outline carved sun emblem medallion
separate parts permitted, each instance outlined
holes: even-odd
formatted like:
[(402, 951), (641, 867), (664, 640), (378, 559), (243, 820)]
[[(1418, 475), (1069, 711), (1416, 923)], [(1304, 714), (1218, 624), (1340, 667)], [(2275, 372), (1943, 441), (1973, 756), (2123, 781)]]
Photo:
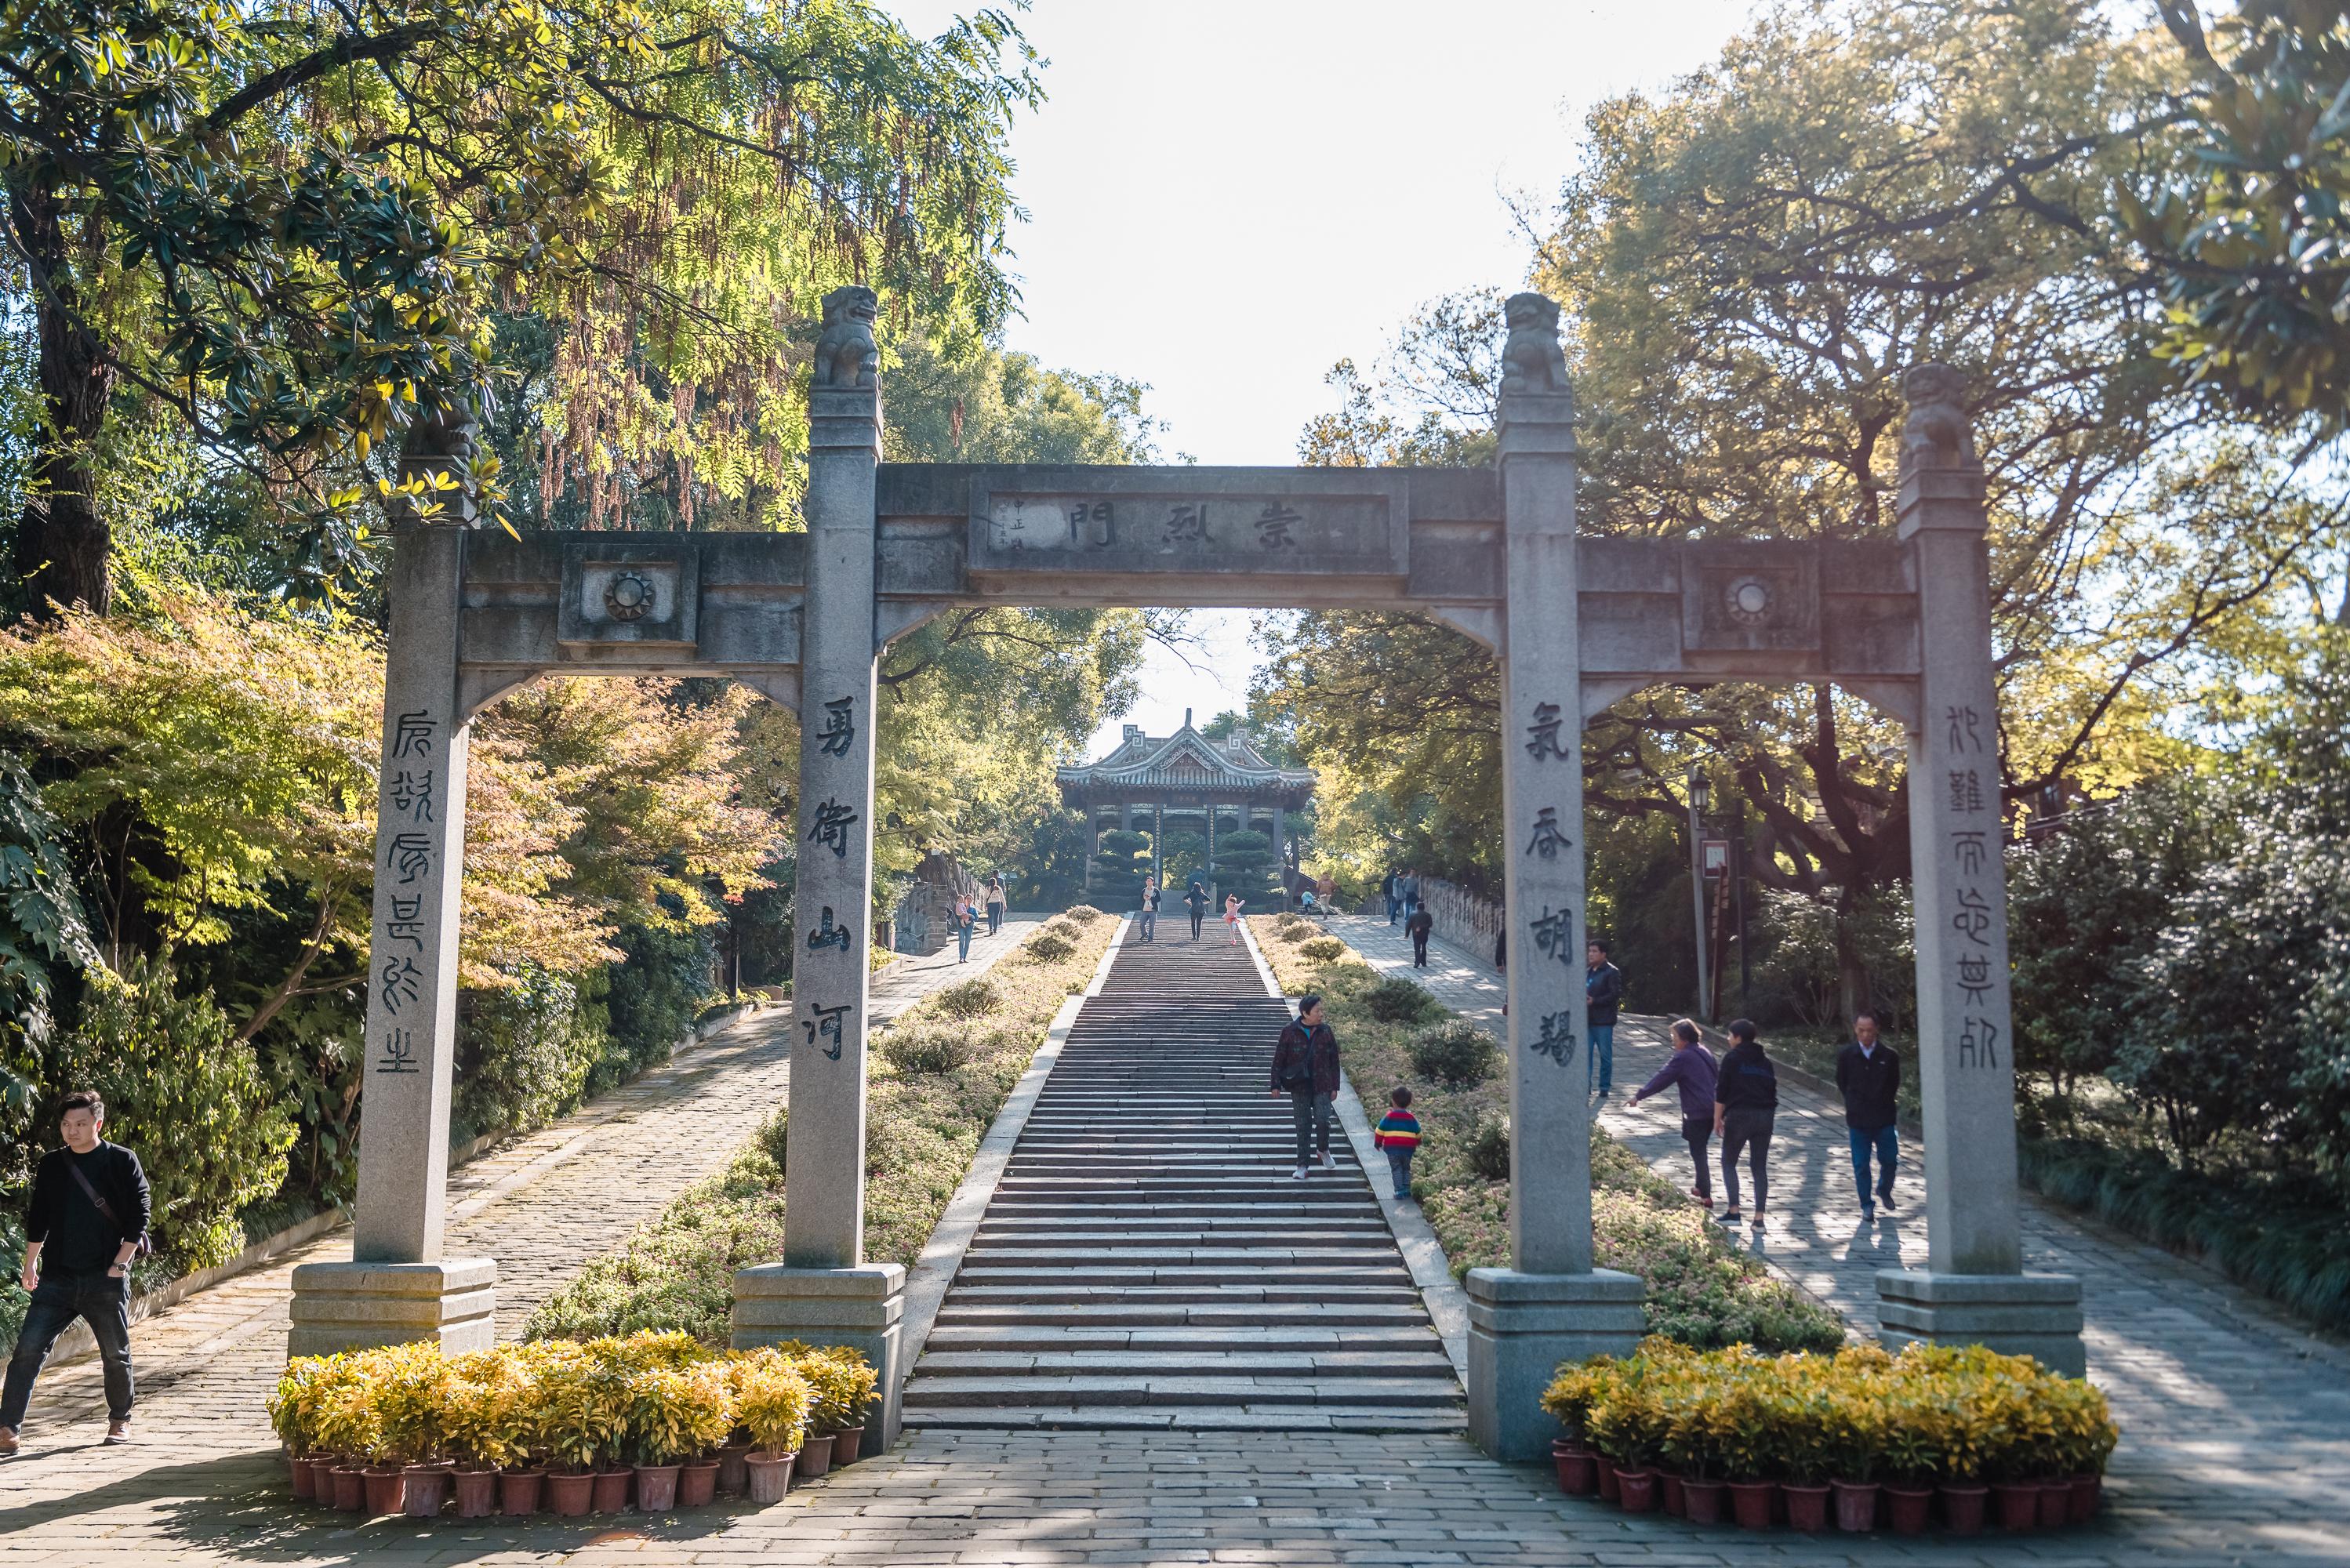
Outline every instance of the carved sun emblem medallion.
[(642, 618), (652, 608), (655, 597), (653, 585), (647, 577), (633, 572), (623, 572), (615, 576), (605, 589), (604, 601), (607, 610), (616, 620), (632, 622)]
[(1760, 577), (1745, 576), (1735, 580), (1728, 586), (1724, 595), (1725, 608), (1731, 619), (1742, 626), (1760, 626), (1769, 621), (1773, 606), (1773, 595), (1769, 585)]

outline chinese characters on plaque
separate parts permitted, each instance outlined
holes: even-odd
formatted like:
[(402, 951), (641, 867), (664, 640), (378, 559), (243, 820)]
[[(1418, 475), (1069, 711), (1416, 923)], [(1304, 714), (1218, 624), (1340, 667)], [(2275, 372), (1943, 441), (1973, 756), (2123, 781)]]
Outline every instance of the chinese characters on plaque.
[[(820, 988), (838, 981), (811, 959), (802, 971), (811, 1016), (800, 1020), (808, 1045), (821, 1045), (825, 1057), (835, 1062), (843, 1059), (848, 1003), (827, 1004), (821, 1000)], [(808, 844), (831, 850), (837, 861), (845, 863), (861, 817), (855, 807), (829, 795), (815, 806), (806, 837)], [(849, 760), (858, 733), (854, 695), (823, 702), (824, 728), (815, 732), (818, 756)], [(819, 904), (817, 919), (804, 922), (806, 950), (812, 955), (831, 951), (863, 961), (854, 951), (854, 910), (847, 921), (837, 918), (835, 905)]]
[(1996, 926), (1998, 801), (1995, 773), (1990, 784), (1982, 776), (1991, 766), (1989, 724), (1979, 709), (1953, 704), (1942, 713), (1947, 813), (1955, 824), (1947, 830), (1954, 880), (1949, 903), (1952, 973), (1960, 1002), (1955, 1045), (1959, 1068), (1997, 1070), (2003, 1041), (1993, 999)]
[(378, 895), (386, 909), (372, 961), (373, 1018), (385, 1025), (380, 1050), (369, 1065), (372, 1075), (414, 1075), (423, 1071), (423, 1056), (412, 1021), (424, 1003), (425, 970), (417, 960), (426, 953), (423, 883), (434, 873), (439, 847), (430, 827), (435, 826), (434, 796), (440, 723), (426, 711), (399, 712), (390, 722), (388, 760), (379, 801), (380, 815), (400, 828), (385, 839), (380, 877), (388, 884)]

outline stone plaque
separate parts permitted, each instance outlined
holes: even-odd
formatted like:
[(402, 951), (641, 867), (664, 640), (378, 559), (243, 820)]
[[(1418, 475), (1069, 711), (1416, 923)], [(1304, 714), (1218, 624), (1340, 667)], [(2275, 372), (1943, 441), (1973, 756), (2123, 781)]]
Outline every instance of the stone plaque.
[(558, 608), (558, 641), (572, 645), (602, 643), (677, 648), (695, 645), (699, 593), (699, 555), (692, 547), (691, 545), (570, 545), (565, 550), (562, 590)]
[(1393, 481), (1338, 474), (1308, 476), (1324, 483), (1299, 484), (1243, 471), (1228, 477), (1203, 470), (1201, 483), (1182, 489), (1114, 485), (1095, 489), (1021, 489), (973, 487), (970, 562), (974, 571), (1044, 575), (1110, 570), (1175, 575), (1400, 576), (1404, 570), (1405, 509)]

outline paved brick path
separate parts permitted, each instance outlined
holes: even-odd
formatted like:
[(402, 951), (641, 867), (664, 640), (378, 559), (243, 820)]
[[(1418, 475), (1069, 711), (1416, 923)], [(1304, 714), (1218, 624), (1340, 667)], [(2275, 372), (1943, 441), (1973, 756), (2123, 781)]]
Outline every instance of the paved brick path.
[[(2220, 1563), (2350, 1563), (2345, 1483), (2350, 1433), (2342, 1351), (2303, 1335), (2191, 1266), (2034, 1212), (2032, 1244), (2059, 1252), (2088, 1282), (2092, 1366), (2128, 1424), (2112, 1516), (2096, 1527), (2059, 1535), (1921, 1542), (1707, 1532), (1564, 1501), (1535, 1469), (1493, 1465), (1451, 1436), (929, 1432), (757, 1511), (740, 1505), (659, 1521), (348, 1522), (291, 1503), (257, 1408), (276, 1342), (238, 1378), (172, 1389), (141, 1414), (142, 1443), (126, 1451), (85, 1447), (0, 1467), (0, 1565), (209, 1562), (282, 1563), (1149, 1564), (1647, 1564), (1703, 1568), (1754, 1563), (2085, 1564), (2103, 1568), (2209, 1568)], [(1768, 1248), (1832, 1293), (1853, 1271), (1832, 1219), (1770, 1232)], [(1660, 1158), (1679, 1152), (1668, 1123), (1611, 1115), (1611, 1122)], [(1824, 1175), (1800, 1176), (1794, 1147), (1783, 1157), (1792, 1181), (1836, 1193)], [(1464, 985), (1480, 979), (1474, 961), (1438, 949)], [(1626, 1029), (1622, 1067), (1636, 1072), (1643, 1050)], [(1348, 929), (1379, 955), (1378, 933)]]

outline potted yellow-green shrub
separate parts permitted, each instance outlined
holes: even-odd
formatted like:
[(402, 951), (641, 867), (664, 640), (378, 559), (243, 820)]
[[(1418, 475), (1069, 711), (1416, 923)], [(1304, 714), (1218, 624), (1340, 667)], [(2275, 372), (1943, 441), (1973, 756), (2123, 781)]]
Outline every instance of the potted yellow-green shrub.
[(1934, 1493), (1934, 1482), (1943, 1462), (1939, 1448), (1937, 1407), (1906, 1389), (1894, 1398), (1887, 1412), (1879, 1456), (1879, 1470), (1888, 1521), (1895, 1533), (1914, 1536), (1926, 1531)]
[(597, 1466), (617, 1435), (619, 1421), (606, 1382), (594, 1360), (574, 1345), (571, 1354), (547, 1356), (538, 1366), (536, 1398), (540, 1441), (551, 1463), (543, 1491), (548, 1511), (564, 1518), (586, 1514), (594, 1501)]
[(336, 1459), (329, 1470), (333, 1507), (339, 1511), (358, 1512), (366, 1507), (366, 1458), (378, 1442), (379, 1428), (369, 1386), (355, 1363), (347, 1363), (320, 1397), (312, 1429), (317, 1446)]
[(415, 1344), (382, 1348), (368, 1354), (377, 1366), (372, 1388), (380, 1429), (379, 1452), (382, 1469), (396, 1469), (397, 1487), (370, 1472), (370, 1503), (378, 1512), (400, 1511), (418, 1518), (436, 1518), (445, 1501), (450, 1471), (441, 1461), (449, 1368), (438, 1344)]
[(806, 1452), (804, 1444), (813, 1401), (809, 1382), (789, 1358), (770, 1350), (745, 1355), (733, 1368), (734, 1418), (749, 1431), (754, 1446), (745, 1458), (751, 1501), (761, 1506), (781, 1501), (786, 1492), (795, 1456)]
[(830, 1464), (846, 1466), (858, 1457), (863, 1435), (865, 1415), (873, 1398), (878, 1380), (874, 1369), (855, 1351), (836, 1345), (800, 1360), (802, 1374), (808, 1378), (817, 1403), (814, 1429), (831, 1438)]
[(1590, 1495), (1597, 1487), (1597, 1463), (1587, 1444), (1586, 1429), (1590, 1408), (1596, 1394), (1596, 1379), (1590, 1364), (1564, 1364), (1540, 1401), (1544, 1410), (1561, 1422), (1564, 1435), (1553, 1442), (1553, 1453), (1558, 1485), (1568, 1495)]
[[(711, 1378), (707, 1367), (694, 1368), (659, 1360), (654, 1365), (639, 1366), (630, 1376), (627, 1436), (634, 1456), (638, 1507), (644, 1511), (662, 1511), (677, 1505), (679, 1480), (686, 1458), (699, 1456), (722, 1442), (732, 1426), (732, 1410), (723, 1378)], [(708, 1466), (709, 1479), (715, 1480), (715, 1462)]]
[(713, 1501), (720, 1465), (717, 1453), (733, 1431), (735, 1422), (732, 1379), (728, 1367), (721, 1361), (708, 1360), (683, 1369), (688, 1404), (681, 1432), (685, 1458), (681, 1469), (678, 1501), (681, 1507), (705, 1506)]
[(321, 1497), (317, 1487), (319, 1477), (316, 1453), (315, 1422), (321, 1399), (339, 1371), (338, 1357), (313, 1356), (292, 1359), (280, 1377), (265, 1407), (274, 1430), (280, 1438), (288, 1459), (294, 1497), (330, 1502), (332, 1494)]

